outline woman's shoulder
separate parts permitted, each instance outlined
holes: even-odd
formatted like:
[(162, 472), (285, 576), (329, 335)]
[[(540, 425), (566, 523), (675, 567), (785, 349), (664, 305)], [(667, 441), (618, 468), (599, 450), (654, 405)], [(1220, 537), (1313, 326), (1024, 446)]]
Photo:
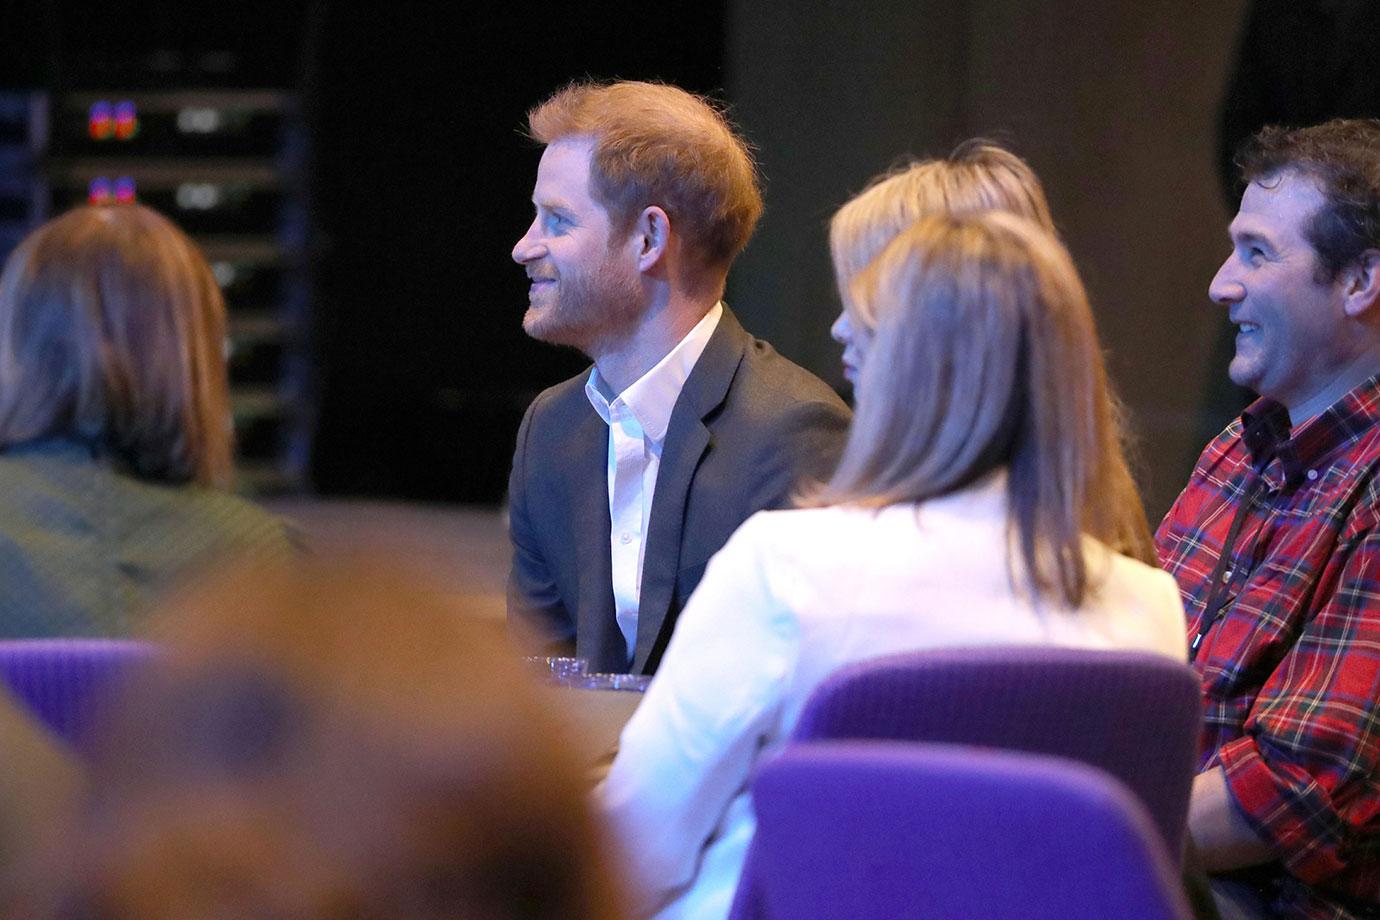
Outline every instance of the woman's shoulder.
[(1159, 568), (1128, 556), (1114, 550), (1095, 538), (1085, 536), (1084, 545), (1090, 571), (1095, 579), (1100, 574), (1112, 585), (1133, 589), (1152, 588), (1159, 591), (1170, 590), (1177, 595), (1177, 590), (1172, 577)]
[(252, 500), (231, 492), (199, 486), (170, 486), (165, 493), (169, 514), (205, 528), (221, 542), (243, 546), (247, 548), (281, 546), (285, 548), (296, 541), (293, 528), (286, 519)]
[(198, 560), (250, 553), (289, 558), (298, 543), (285, 519), (262, 506), (233, 492), (192, 483), (171, 483), (141, 478), (107, 464), (97, 463), (78, 468), (74, 467), (59, 472), (55, 478), (52, 501), (59, 501), (70, 514), (84, 517), (106, 543), (142, 557), (175, 563), (179, 560)]
[(77, 440), (64, 438), (46, 438), (7, 445), (0, 449), (0, 473), (8, 477), (54, 476), (59, 471), (75, 468), (84, 469), (99, 469), (100, 465), (93, 450), (87, 445)]
[(914, 506), (875, 509), (840, 505), (758, 512), (745, 521), (718, 554), (720, 568), (735, 571), (740, 577), (758, 579), (778, 590), (787, 592), (787, 586), (819, 585), (862, 570), (894, 568), (899, 557), (913, 561), (918, 557), (916, 515)]
[(1090, 585), (1089, 603), (1100, 609), (1104, 615), (1134, 626), (1148, 644), (1177, 658), (1184, 658), (1186, 627), (1181, 595), (1173, 578), (1159, 568), (1118, 553), (1092, 538), (1086, 539)]
[[(829, 506), (760, 511), (749, 517), (734, 535), (734, 540), (787, 549), (802, 546), (825, 545), (836, 547), (863, 536), (895, 520), (900, 508), (865, 508), (849, 505)], [(913, 520), (914, 507), (906, 509)]]

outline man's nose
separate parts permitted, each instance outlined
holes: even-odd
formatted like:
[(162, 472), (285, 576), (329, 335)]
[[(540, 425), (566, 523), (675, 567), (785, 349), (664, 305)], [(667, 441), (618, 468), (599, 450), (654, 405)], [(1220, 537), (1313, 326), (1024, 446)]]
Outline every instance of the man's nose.
[(1235, 256), (1231, 255), (1225, 260), (1210, 283), (1208, 292), (1211, 299), (1215, 302), (1221, 304), (1229, 304), (1237, 302), (1245, 298), (1245, 289), (1235, 270)]
[(519, 264), (524, 264), (541, 256), (540, 247), (534, 238), (535, 220), (514, 246), (511, 255), (512, 259)]

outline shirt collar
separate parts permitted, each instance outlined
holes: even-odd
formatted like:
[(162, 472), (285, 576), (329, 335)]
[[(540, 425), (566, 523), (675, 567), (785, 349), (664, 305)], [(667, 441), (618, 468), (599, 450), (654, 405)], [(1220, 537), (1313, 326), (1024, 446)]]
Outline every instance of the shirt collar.
[(1280, 403), (1264, 398), (1257, 399), (1242, 414), (1242, 437), (1255, 467), (1263, 472), (1272, 459), (1278, 459), (1286, 483), (1295, 487), (1311, 470), (1319, 468), (1335, 450), (1356, 440), (1380, 422), (1380, 375), (1369, 379), (1305, 424), (1291, 437), (1291, 421), (1287, 409)]
[(606, 424), (610, 423), (612, 405), (620, 403), (627, 406), (642, 427), (645, 436), (653, 441), (661, 441), (665, 437), (672, 412), (685, 383), (712, 336), (723, 314), (723, 303), (719, 302), (699, 321), (671, 351), (641, 377), (612, 399), (607, 396), (612, 391), (595, 367), (585, 384), (585, 392), (591, 404)]

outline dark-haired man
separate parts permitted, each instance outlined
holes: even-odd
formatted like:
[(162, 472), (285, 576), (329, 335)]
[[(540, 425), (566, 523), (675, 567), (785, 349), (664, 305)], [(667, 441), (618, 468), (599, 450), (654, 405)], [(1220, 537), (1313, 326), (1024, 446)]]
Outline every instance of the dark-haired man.
[(1202, 679), (1206, 718), (1188, 825), (1225, 916), (1370, 917), (1380, 905), (1380, 376), (1380, 121), (1339, 120), (1303, 130), (1265, 129), (1248, 144), (1238, 159), (1248, 184), (1230, 231), (1232, 250), (1209, 288), (1238, 329), (1230, 377), (1261, 397), (1204, 450), (1186, 487), (1156, 535), (1162, 562), (1179, 582), (1188, 615), (1191, 658)]
[(748, 149), (713, 105), (681, 89), (660, 84), (626, 82), (570, 85), (528, 113), (531, 136), (545, 145), (533, 194), (536, 218), (512, 251), (532, 282), (523, 328), (536, 339), (581, 349), (595, 368), (539, 394), (521, 425), (510, 481), (510, 520), (514, 555), (508, 590), (508, 616), (546, 641), (586, 657), (595, 670), (654, 672), (682, 605), (698, 583), (709, 558), (751, 513), (784, 503), (803, 477), (828, 477), (841, 449), (849, 415), (840, 398), (822, 382), (747, 334), (721, 300), (728, 269), (751, 235), (763, 206)]

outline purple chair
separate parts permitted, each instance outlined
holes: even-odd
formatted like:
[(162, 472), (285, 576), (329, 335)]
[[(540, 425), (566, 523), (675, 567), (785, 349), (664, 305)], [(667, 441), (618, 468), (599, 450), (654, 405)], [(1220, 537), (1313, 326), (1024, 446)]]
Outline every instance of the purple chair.
[(963, 744), (1059, 756), (1091, 764), (1110, 773), (1141, 799), (1177, 862), (1182, 850), (1201, 719), (1200, 683), (1192, 670), (1161, 655), (1039, 646), (997, 646), (947, 649), (887, 656), (846, 666), (822, 682), (809, 699), (794, 732), (793, 739), (885, 739)]
[(1143, 807), (1122, 785), (1101, 771), (1069, 759), (944, 745), (854, 742), (795, 745), (762, 767), (753, 784), (759, 885), (755, 915), (789, 920), (811, 917), (934, 918), (1021, 918), (1025, 920), (1184, 920), (1190, 914), (1164, 846)]
[(99, 716), (99, 708), (129, 671), (154, 656), (154, 646), (139, 640), (62, 638), (0, 641), (0, 677), (11, 692), (31, 710), (43, 724), (70, 745), (83, 750), (89, 732)]

